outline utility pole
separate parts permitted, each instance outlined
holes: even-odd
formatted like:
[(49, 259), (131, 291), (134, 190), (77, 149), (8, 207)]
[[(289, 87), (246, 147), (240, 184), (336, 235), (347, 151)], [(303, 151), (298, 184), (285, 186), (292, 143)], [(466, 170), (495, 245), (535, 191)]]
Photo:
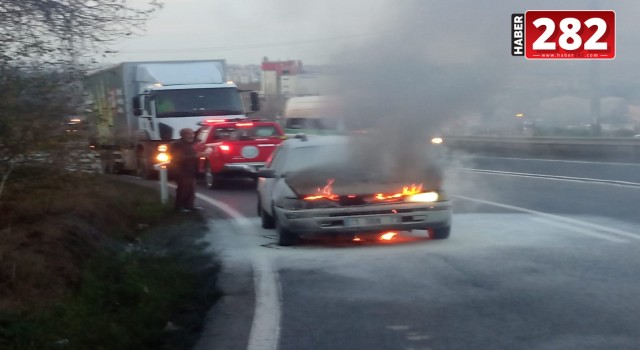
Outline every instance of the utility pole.
[(600, 136), (601, 132), (601, 127), (600, 122), (601, 112), (600, 95), (601, 97), (600, 84), (600, 63), (596, 60), (590, 61), (590, 84), (589, 82), (590, 89), (590, 111), (592, 127), (592, 132), (593, 136)]
[[(589, 76), (590, 98), (590, 108), (591, 130), (593, 136), (601, 136), (601, 130), (600, 119), (601, 117), (601, 106), (600, 102), (601, 98), (600, 83), (600, 73), (601, 65), (599, 60), (594, 59), (589, 62)], [(596, 10), (599, 8), (598, 4), (598, 0), (591, 0), (591, 6), (592, 10)]]

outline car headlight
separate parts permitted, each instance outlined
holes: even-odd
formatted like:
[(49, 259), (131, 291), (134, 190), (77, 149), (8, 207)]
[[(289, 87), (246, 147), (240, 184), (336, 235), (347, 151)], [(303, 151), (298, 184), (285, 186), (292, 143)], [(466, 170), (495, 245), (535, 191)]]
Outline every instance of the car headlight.
[(410, 202), (422, 202), (426, 203), (435, 202), (439, 200), (441, 196), (437, 192), (433, 191), (429, 191), (431, 192), (424, 192), (408, 196), (406, 200)]
[(306, 209), (306, 205), (305, 201), (298, 198), (294, 198), (286, 197), (280, 200), (276, 205), (286, 210), (297, 210)]
[(327, 199), (322, 198), (318, 199), (312, 199), (314, 200), (306, 199), (304, 200), (306, 209), (314, 209), (329, 208), (338, 207), (339, 205), (338, 201)]

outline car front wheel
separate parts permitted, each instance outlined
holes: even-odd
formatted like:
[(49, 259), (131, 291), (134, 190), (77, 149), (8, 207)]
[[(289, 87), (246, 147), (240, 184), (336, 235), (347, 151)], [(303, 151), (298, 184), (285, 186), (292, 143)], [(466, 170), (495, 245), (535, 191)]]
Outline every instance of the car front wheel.
[(278, 237), (278, 245), (283, 246), (293, 246), (297, 244), (300, 238), (293, 232), (285, 228), (275, 219), (275, 224)]
[(447, 239), (450, 235), (450, 231), (451, 227), (449, 226), (445, 226), (447, 227), (432, 228), (428, 229), (430, 239)]
[(272, 229), (275, 228), (275, 222), (274, 218), (265, 211), (262, 208), (260, 201), (258, 201), (258, 207), (257, 205), (258, 215), (261, 219), (261, 224), (262, 228), (268, 229)]

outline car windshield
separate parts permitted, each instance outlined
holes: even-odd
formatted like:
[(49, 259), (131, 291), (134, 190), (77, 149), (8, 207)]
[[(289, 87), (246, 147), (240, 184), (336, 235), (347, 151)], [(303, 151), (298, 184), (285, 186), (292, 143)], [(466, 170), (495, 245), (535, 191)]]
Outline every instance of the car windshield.
[(242, 101), (236, 88), (209, 88), (205, 89), (190, 89), (160, 90), (154, 93), (158, 118), (178, 117), (201, 116), (236, 115), (240, 115), (244, 113), (244, 109)]
[(337, 144), (335, 145), (309, 146), (292, 148), (288, 154), (285, 167), (284, 172), (295, 172), (304, 169), (322, 166), (346, 164), (350, 155), (348, 147), (344, 144)]

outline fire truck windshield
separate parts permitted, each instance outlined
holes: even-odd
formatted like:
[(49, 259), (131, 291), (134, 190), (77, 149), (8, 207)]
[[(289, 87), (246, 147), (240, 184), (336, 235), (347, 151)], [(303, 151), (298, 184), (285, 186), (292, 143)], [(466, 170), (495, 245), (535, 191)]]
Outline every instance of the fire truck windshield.
[(154, 93), (156, 108), (156, 113), (159, 118), (177, 117), (200, 116), (237, 115), (242, 115), (245, 111), (239, 94), (236, 88), (204, 88), (202, 89), (191, 89), (159, 90)]

